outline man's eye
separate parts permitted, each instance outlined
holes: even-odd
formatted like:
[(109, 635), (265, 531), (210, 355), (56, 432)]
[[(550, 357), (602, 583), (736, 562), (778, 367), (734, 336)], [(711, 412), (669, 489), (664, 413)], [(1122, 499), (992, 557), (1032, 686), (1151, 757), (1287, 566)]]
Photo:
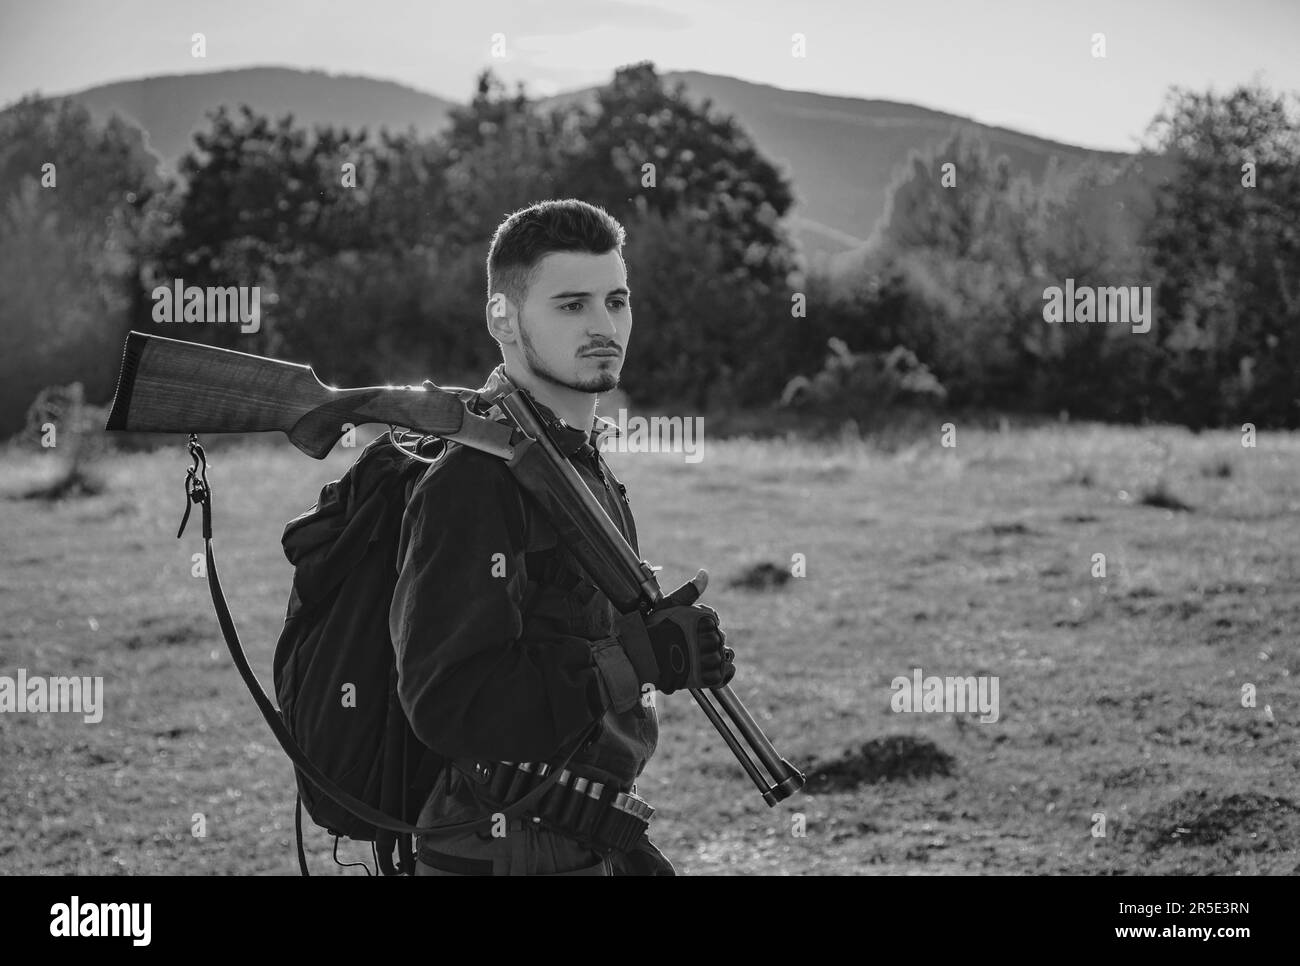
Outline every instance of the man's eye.
[(628, 303), (625, 299), (618, 298), (610, 300), (614, 305), (620, 308), (626, 307)]
[(575, 302), (567, 303), (560, 306), (561, 309), (567, 309), (576, 306), (580, 308), (583, 304), (580, 300)]

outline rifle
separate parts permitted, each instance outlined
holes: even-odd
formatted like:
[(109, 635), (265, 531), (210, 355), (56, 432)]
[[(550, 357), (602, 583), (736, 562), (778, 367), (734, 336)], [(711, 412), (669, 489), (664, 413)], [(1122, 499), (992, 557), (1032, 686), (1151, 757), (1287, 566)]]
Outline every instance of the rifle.
[[(283, 432), (297, 448), (316, 459), (324, 458), (350, 425), (379, 423), (445, 439), (481, 450), (503, 460), (520, 487), (530, 494), (588, 575), (622, 615), (638, 610), (647, 617), (667, 602), (651, 566), (637, 556), (573, 466), (557, 450), (530, 398), (511, 382), (499, 365), (481, 390), (434, 386), (381, 386), (339, 390), (322, 384), (309, 366), (132, 331), (125, 343), (121, 372), (106, 427), (109, 431), (197, 433)], [(778, 753), (733, 691), (725, 686), (690, 692), (770, 807), (803, 787), (806, 777)], [(186, 492), (207, 511), (206, 483), (191, 471)], [(506, 417), (510, 425), (497, 422), (474, 411), (494, 408)], [(723, 715), (741, 732), (738, 739)], [(210, 523), (205, 517), (205, 538), (210, 536)]]

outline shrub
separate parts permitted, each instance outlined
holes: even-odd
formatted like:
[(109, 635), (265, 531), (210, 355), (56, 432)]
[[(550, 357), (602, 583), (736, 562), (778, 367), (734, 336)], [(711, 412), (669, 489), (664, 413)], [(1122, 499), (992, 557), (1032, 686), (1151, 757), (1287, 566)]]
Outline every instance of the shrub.
[(812, 377), (796, 376), (787, 383), (781, 397), (782, 405), (802, 410), (816, 416), (832, 417), (839, 420), (852, 419), (863, 425), (876, 421), (894, 409), (922, 407), (941, 403), (947, 399), (947, 391), (924, 364), (907, 348), (899, 346), (887, 352), (851, 352), (843, 340), (833, 336), (827, 341), (831, 351), (820, 371)]

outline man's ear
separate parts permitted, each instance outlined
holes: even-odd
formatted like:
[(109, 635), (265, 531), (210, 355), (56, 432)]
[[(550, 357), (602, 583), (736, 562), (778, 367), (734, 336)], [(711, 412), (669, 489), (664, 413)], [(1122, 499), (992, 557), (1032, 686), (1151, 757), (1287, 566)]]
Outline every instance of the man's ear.
[(504, 294), (497, 292), (489, 299), (485, 308), (485, 316), (488, 330), (492, 338), (500, 344), (513, 344), (517, 338), (517, 330), (516, 325), (517, 311), (514, 305)]

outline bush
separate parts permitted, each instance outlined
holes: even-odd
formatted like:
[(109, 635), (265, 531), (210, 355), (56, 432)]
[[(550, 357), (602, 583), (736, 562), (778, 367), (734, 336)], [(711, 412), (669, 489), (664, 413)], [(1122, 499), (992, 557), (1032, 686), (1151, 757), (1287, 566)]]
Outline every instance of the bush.
[[(109, 396), (122, 344), (140, 296), (135, 266), (138, 247), (143, 243), (159, 184), (140, 132), (116, 118), (103, 125), (95, 124), (86, 110), (71, 100), (28, 99), (0, 112), (0, 439), (22, 429), (25, 409), (43, 386), (81, 381), (87, 398), (101, 401)], [(45, 180), (44, 161), (59, 159)]]
[(802, 410), (812, 415), (842, 420), (853, 419), (862, 427), (877, 421), (895, 409), (925, 407), (945, 402), (947, 391), (924, 364), (907, 348), (898, 346), (887, 352), (851, 352), (843, 340), (833, 337), (827, 341), (831, 351), (821, 371), (812, 377), (796, 376), (787, 383), (781, 397), (782, 405)]

